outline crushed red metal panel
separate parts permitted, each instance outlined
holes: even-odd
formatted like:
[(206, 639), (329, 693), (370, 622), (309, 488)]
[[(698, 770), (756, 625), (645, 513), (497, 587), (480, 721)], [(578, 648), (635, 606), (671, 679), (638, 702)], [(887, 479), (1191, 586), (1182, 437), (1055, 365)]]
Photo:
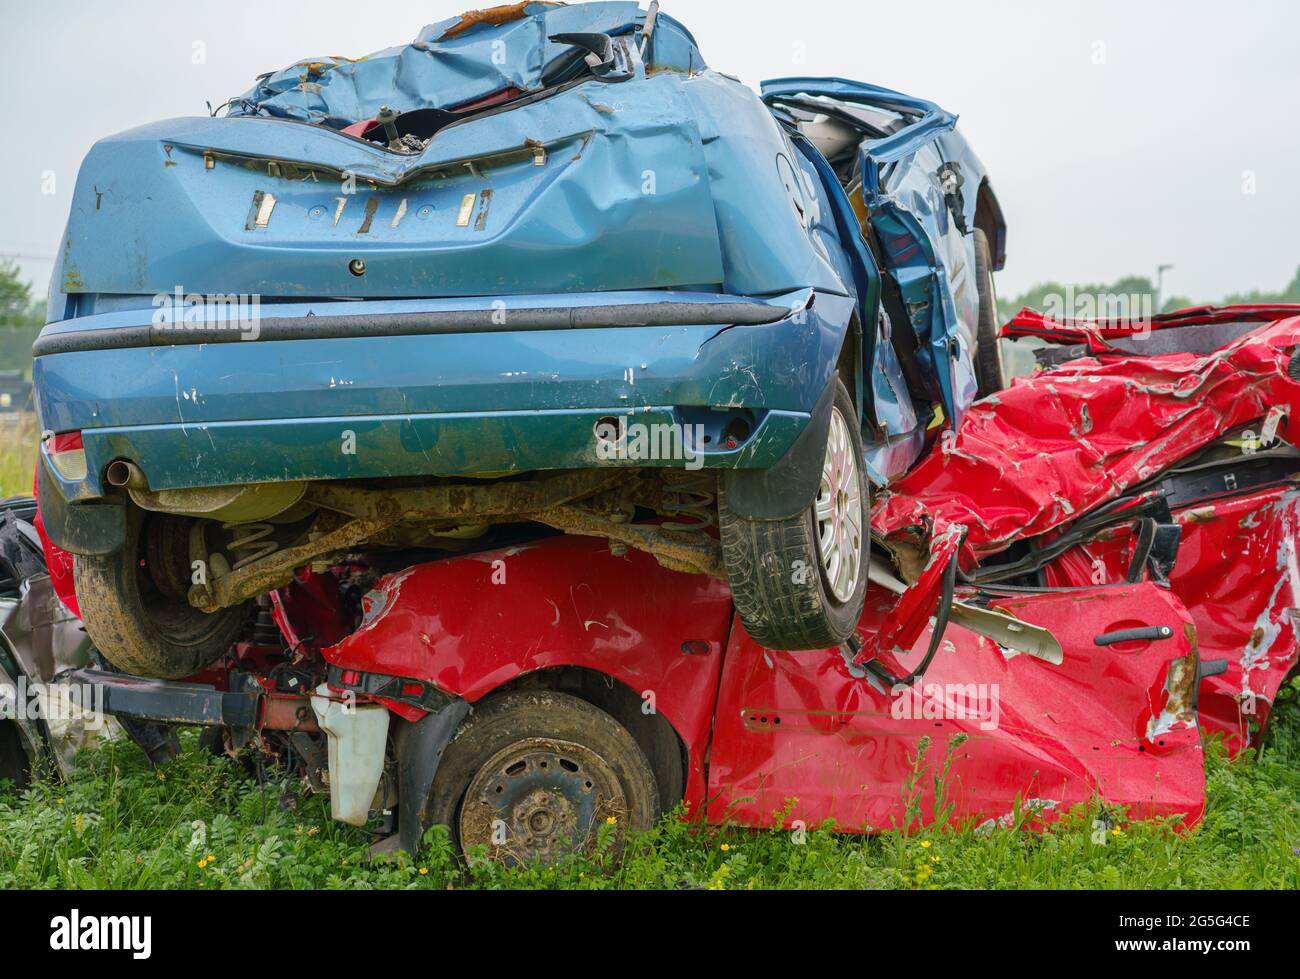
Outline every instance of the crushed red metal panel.
[[(1292, 375), (1300, 329), (1297, 307), (1230, 307), (1192, 310), (1157, 318), (1154, 327), (1164, 329), (1233, 322), (1259, 325), (1208, 355), (1177, 352), (1147, 356), (1111, 349), (1112, 341), (1135, 335), (1133, 324), (1059, 322), (1025, 310), (1003, 332), (1086, 344), (1096, 354), (1017, 381), (1008, 389), (973, 406), (959, 432), (945, 432), (933, 452), (876, 504), (872, 527), (894, 545), (920, 548), (957, 526), (964, 532), (963, 566), (968, 570), (1026, 540), (1049, 541), (1104, 505), (1116, 504), (1113, 525), (1046, 565), (1044, 585), (1083, 586), (1123, 580), (1134, 550), (1133, 526), (1122, 519), (1158, 494), (1131, 492), (1180, 461), (1247, 426), (1243, 456), (1260, 443), (1296, 444), (1300, 385)], [(1297, 530), (1296, 493), (1289, 478), (1283, 486), (1260, 493), (1233, 492), (1230, 483), (1213, 503), (1174, 508), (1182, 539), (1169, 583), (1196, 622), (1202, 662), (1227, 661), (1226, 672), (1203, 680), (1201, 714), (1209, 729), (1223, 731), (1233, 752), (1252, 742), (1251, 729), (1264, 726), (1273, 697), (1298, 660), (1294, 616), (1300, 587), (1295, 551)]]
[[(1130, 338), (1135, 332), (1133, 322), (1098, 320), (1059, 319), (1031, 309), (1022, 309), (1002, 331), (1002, 336), (1037, 336), (1058, 341), (1090, 343), (1098, 353), (1112, 349), (1108, 341)], [(1297, 306), (1286, 304), (1245, 305), (1193, 307), (1156, 315), (1139, 325), (1141, 330), (1150, 331), (1193, 325), (1206, 325), (1214, 323), (1250, 321), (1266, 323), (1296, 315)]]
[(439, 689), (474, 702), (521, 675), (556, 667), (579, 667), (598, 671), (625, 685), (641, 699), (650, 694), (654, 709), (669, 722), (688, 751), (687, 798), (703, 798), (705, 760), (720, 669), (732, 614), (731, 594), (724, 582), (706, 576), (667, 571), (646, 553), (630, 550), (623, 557), (612, 555), (606, 541), (562, 535), (517, 547), (418, 565), (382, 579), (364, 600), (362, 626), (322, 654), (336, 666), (433, 682)]
[[(845, 830), (884, 829), (907, 824), (905, 793), (923, 737), (931, 742), (924, 761), (930, 770), (919, 780), (921, 816), (927, 823), (935, 818), (934, 775), (942, 769), (949, 744), (954, 744), (948, 797), (953, 822), (1000, 820), (1017, 806), (1040, 809), (1042, 819), (1097, 798), (1128, 808), (1131, 818), (1180, 815), (1195, 823), (1203, 809), (1203, 759), (1195, 722), (1151, 723), (1162, 711), (1170, 667), (1192, 653), (1191, 639), (1181, 627), (1191, 621), (1176, 598), (1151, 584), (1057, 595), (1034, 595), (1003, 604), (1021, 618), (1052, 627), (1066, 651), (1059, 667), (1028, 656), (1010, 657), (992, 641), (950, 624), (942, 650), (923, 680), (907, 690), (891, 691), (867, 680), (834, 651), (789, 653), (764, 651), (736, 627), (723, 673), (710, 766), (710, 819), (769, 827), (778, 811), (813, 827), (830, 818)], [(1138, 644), (1122, 651), (1094, 645), (1095, 636), (1154, 609), (1178, 630), (1170, 642)], [(877, 590), (860, 625), (865, 632), (880, 626), (892, 604)]]
[[(1197, 820), (1203, 807), (1203, 766), (1195, 723), (1182, 719), (1158, 725), (1171, 665), (1190, 654), (1189, 618), (1176, 599), (1151, 585), (1005, 600), (999, 606), (1022, 619), (1056, 628), (1067, 653), (1060, 667), (1008, 653), (976, 634), (951, 626), (935, 666), (913, 693), (884, 690), (848, 664), (841, 650), (778, 654), (756, 645), (733, 618), (727, 586), (702, 576), (671, 572), (637, 551), (615, 558), (604, 543), (559, 536), (519, 548), (424, 564), (388, 577), (367, 597), (365, 625), (323, 655), (338, 666), (429, 680), (445, 691), (475, 700), (521, 675), (549, 667), (578, 666), (600, 671), (652, 701), (684, 742), (690, 760), (685, 798), (692, 813), (705, 808), (710, 819), (766, 827), (795, 798), (793, 816), (815, 826), (829, 818), (845, 829), (883, 828), (905, 819), (905, 781), (924, 737), (933, 742), (928, 761), (942, 758), (949, 736), (967, 734), (954, 760), (953, 820), (1002, 819), (1019, 801), (1042, 800), (1043, 818), (1098, 796), (1139, 816), (1183, 814)], [(1094, 646), (1093, 638), (1154, 605), (1178, 628), (1175, 640), (1121, 652)], [(860, 625), (863, 635), (877, 631), (894, 602), (877, 590)], [(921, 807), (932, 818), (933, 793), (927, 787)], [(1073, 626), (1062, 632), (1057, 620), (1068, 616)]]
[[(1190, 507), (1174, 514), (1183, 531), (1178, 558), (1170, 580), (1173, 591), (1185, 602), (1196, 627), (1202, 662), (1226, 661), (1226, 672), (1202, 680), (1198, 707), (1201, 725), (1208, 731), (1221, 732), (1230, 751), (1234, 754), (1253, 743), (1254, 733), (1265, 728), (1275, 694), (1297, 663), (1296, 612), (1300, 602), (1300, 573), (1297, 569), (1295, 543), (1300, 532), (1300, 490), (1275, 489)], [(1087, 545), (1072, 549), (1045, 569), (1050, 587), (1089, 584), (1101, 568), (1109, 581), (1122, 579), (1135, 545), (1132, 530), (1126, 527)]]
[(1286, 411), (1276, 434), (1294, 442), (1300, 419), (1300, 384), (1286, 374), (1293, 349), (1300, 340), (1300, 314), (1268, 324), (1207, 357), (1179, 354), (1109, 360), (1083, 359), (1014, 383), (1012, 387), (973, 405), (959, 431), (944, 433), (934, 450), (892, 488), (873, 513), (873, 528), (888, 537), (933, 518), (936, 531), (954, 523), (967, 527), (966, 552), (971, 561), (998, 553), (1011, 544), (1063, 527), (1097, 506), (1115, 498), (1239, 426), (1265, 418), (1276, 406)]
[(929, 537), (927, 562), (920, 568), (914, 585), (901, 595), (891, 609), (890, 614), (872, 628), (858, 630), (862, 646), (858, 661), (873, 659), (884, 661), (896, 676), (902, 676), (909, 671), (899, 669), (892, 659), (894, 651), (905, 652), (912, 648), (934, 612), (935, 600), (949, 563), (957, 557), (963, 538), (962, 527), (954, 526)]

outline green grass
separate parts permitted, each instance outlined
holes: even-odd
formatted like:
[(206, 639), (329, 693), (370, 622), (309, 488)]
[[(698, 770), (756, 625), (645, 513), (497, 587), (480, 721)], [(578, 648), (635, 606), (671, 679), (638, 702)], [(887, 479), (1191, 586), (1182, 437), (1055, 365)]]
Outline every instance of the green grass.
[(0, 498), (18, 495), (32, 495), (38, 437), (34, 413), (14, 416), (0, 416)]
[[(1102, 809), (1075, 811), (1043, 833), (1014, 829), (980, 835), (970, 830), (930, 829), (865, 837), (815, 830), (803, 837), (785, 830), (755, 832), (734, 828), (701, 828), (669, 817), (651, 832), (633, 840), (621, 868), (610, 870), (599, 853), (553, 866), (506, 870), (478, 857), (465, 866), (454, 860), (443, 828), (431, 830), (419, 857), (370, 858), (365, 833), (329, 820), (327, 799), (303, 794), (292, 780), (258, 786), (231, 760), (209, 758), (189, 734), (182, 756), (156, 772), (133, 744), (119, 741), (83, 755), (71, 784), (39, 784), (16, 796), (9, 782), (0, 787), (0, 888), (530, 888), (1275, 888), (1300, 889), (1300, 710), (1294, 702), (1279, 707), (1267, 749), (1228, 763), (1215, 743), (1208, 746), (1208, 806), (1204, 823), (1188, 833), (1162, 822), (1119, 823), (1099, 836), (1094, 826)], [(933, 770), (915, 783), (931, 791)], [(942, 771), (942, 749), (936, 745), (934, 767)]]

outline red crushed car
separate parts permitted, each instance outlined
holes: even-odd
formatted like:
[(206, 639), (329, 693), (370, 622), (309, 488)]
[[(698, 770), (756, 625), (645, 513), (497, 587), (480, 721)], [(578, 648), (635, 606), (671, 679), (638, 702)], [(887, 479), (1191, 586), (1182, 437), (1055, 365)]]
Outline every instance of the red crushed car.
[[(971, 407), (958, 430), (934, 427), (926, 456), (874, 506), (872, 584), (855, 637), (837, 649), (795, 652), (765, 650), (745, 633), (724, 579), (667, 570), (646, 554), (597, 539), (549, 535), (413, 566), (359, 559), (300, 569), (292, 583), (268, 596), (245, 635), (218, 666), (182, 684), (81, 668), (64, 677), (102, 688), (108, 711), (124, 718), (205, 725), (212, 745), (268, 751), (330, 795), (335, 818), (381, 829), (412, 851), (428, 825), (448, 824), (461, 847), (481, 844), (502, 860), (553, 859), (613, 816), (622, 833), (645, 827), (683, 800), (691, 818), (769, 827), (777, 820), (863, 831), (935, 820), (1010, 826), (1023, 813), (1040, 822), (1095, 799), (1139, 817), (1199, 818), (1204, 804), (1203, 736), (1219, 732), (1233, 752), (1257, 743), (1276, 693), (1296, 664), (1297, 526), (1300, 402), (1300, 307), (1226, 307), (1159, 316), (1135, 332), (1130, 325), (1055, 321), (1025, 310), (1002, 331), (1008, 349), (1031, 350), (1041, 369)], [(48, 555), (63, 600), (74, 603), (60, 554)]]

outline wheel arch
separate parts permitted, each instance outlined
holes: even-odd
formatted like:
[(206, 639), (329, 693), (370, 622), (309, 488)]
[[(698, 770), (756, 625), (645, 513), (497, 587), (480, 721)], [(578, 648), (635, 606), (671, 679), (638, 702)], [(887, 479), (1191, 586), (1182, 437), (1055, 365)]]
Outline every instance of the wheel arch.
[(868, 387), (866, 382), (871, 366), (865, 362), (867, 344), (858, 310), (854, 310), (849, 318), (844, 334), (839, 355), (836, 362), (836, 372), (845, 384), (858, 410), (859, 422), (874, 414), (873, 406), (869, 405), (863, 393)]
[[(688, 743), (661, 711), (642, 713), (643, 698), (619, 678), (602, 671), (575, 665), (547, 666), (517, 674), (475, 699), (475, 705), (512, 691), (545, 690), (572, 695), (609, 714), (618, 723), (625, 728), (646, 757), (658, 785), (661, 814), (668, 811), (684, 798), (690, 762)], [(413, 855), (418, 852), (426, 820), (426, 806), (448, 745), (456, 738), (475, 706), (459, 697), (442, 710), (413, 723), (398, 719), (393, 733), (398, 759), (399, 797), (399, 837), (401, 847)]]

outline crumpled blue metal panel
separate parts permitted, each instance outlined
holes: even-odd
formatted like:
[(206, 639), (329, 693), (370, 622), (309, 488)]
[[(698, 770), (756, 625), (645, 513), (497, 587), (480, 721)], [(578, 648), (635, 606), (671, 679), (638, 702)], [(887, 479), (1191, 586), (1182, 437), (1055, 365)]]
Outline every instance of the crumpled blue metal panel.
[[(645, 22), (637, 2), (605, 2), (567, 6), (533, 2), (521, 7), (519, 19), (495, 26), (484, 24), (445, 38), (463, 19), (457, 16), (423, 28), (412, 44), (393, 47), (354, 61), (336, 56), (304, 59), (259, 80), (257, 85), (231, 104), (231, 115), (262, 114), (324, 124), (336, 128), (374, 117), (382, 104), (403, 112), (421, 108), (451, 109), (510, 88), (529, 93), (543, 88), (552, 72), (573, 60), (574, 48), (547, 40), (550, 35), (562, 33), (626, 34)], [(705, 67), (690, 33), (670, 17), (659, 15), (655, 30), (654, 66), (687, 70)]]
[[(50, 304), (51, 320), (86, 317), (102, 295), (243, 294), (272, 298), (327, 296), (345, 298), (469, 296), (655, 288), (713, 289), (763, 297), (806, 288), (847, 295), (853, 288), (843, 251), (818, 223), (823, 197), (816, 180), (794, 179), (800, 156), (750, 88), (707, 69), (688, 32), (669, 17), (659, 16), (648, 50), (650, 64), (625, 83), (587, 76), (578, 51), (546, 40), (554, 32), (634, 32), (646, 17), (635, 3), (529, 4), (475, 15), (492, 19), (445, 38), (462, 18), (427, 27), (418, 43), (333, 69), (311, 64), (265, 79), (231, 117), (168, 120), (97, 142), (81, 168)], [(503, 80), (546, 92), (445, 126), (421, 150), (403, 154), (307, 120), (346, 122), (369, 117), (383, 102), (398, 110), (459, 104), (501, 91)], [(545, 74), (562, 49), (579, 76), (558, 84)], [(791, 186), (802, 200), (786, 199)]]
[(822, 183), (763, 104), (745, 87), (725, 75), (709, 71), (684, 81), (682, 89), (692, 108), (691, 116), (702, 140), (724, 257), (726, 290), (742, 294), (772, 294), (808, 287), (849, 295), (853, 276), (833, 229), (833, 219)]
[[(57, 279), (64, 294), (240, 293), (264, 296), (427, 297), (656, 288), (718, 288), (735, 294), (765, 296), (806, 288), (849, 295), (852, 274), (828, 224), (827, 191), (750, 89), (711, 70), (692, 74), (665, 70), (617, 84), (589, 78), (527, 103), (445, 127), (420, 153), (400, 154), (320, 126), (269, 118), (178, 119), (154, 124), (96, 143), (80, 171)], [(54, 320), (88, 311), (55, 302), (51, 307)], [(353, 259), (366, 262), (364, 277), (348, 272)], [(344, 174), (355, 174), (355, 193), (344, 190)]]
[[(426, 297), (718, 285), (724, 274), (708, 166), (679, 75), (665, 73), (615, 86), (593, 79), (531, 104), (440, 131), (423, 153), (404, 157), (322, 127), (269, 119), (182, 119), (156, 124), (97, 143), (83, 165), (74, 197), (60, 276), (65, 293), (169, 294), (173, 291), (291, 296)], [(787, 274), (773, 278), (769, 294), (818, 284)], [(357, 175), (354, 194), (342, 189), (343, 172)], [(348, 272), (354, 258), (367, 263), (364, 277)], [(731, 98), (758, 102), (737, 84)], [(274, 199), (258, 217), (254, 202)], [(646, 193), (647, 172), (653, 175), (653, 193)], [(472, 168), (447, 162), (480, 161)]]
[[(633, 358), (633, 334), (624, 329), (566, 339), (550, 369), (557, 376), (589, 379), (587, 344), (609, 344), (614, 382), (635, 364), (639, 407), (768, 411), (767, 429), (806, 414), (834, 368), (846, 337), (862, 329), (856, 388), (875, 422), (869, 468), (880, 483), (907, 467), (919, 447), (921, 422), (877, 314), (881, 273), (832, 168), (803, 136), (791, 132), (740, 82), (706, 68), (688, 31), (661, 15), (644, 65), (625, 76), (593, 76), (576, 50), (547, 41), (548, 34), (596, 32), (623, 36), (639, 28), (646, 18), (635, 3), (534, 4), (478, 16), (495, 21), (452, 31), (461, 18), (426, 27), (416, 42), (355, 62), (302, 63), (265, 78), (226, 117), (167, 120), (98, 142), (81, 168), (50, 300), (51, 331), (111, 332), (117, 317), (152, 313), (151, 297), (176, 293), (259, 297), (283, 314), (298, 300), (342, 307), (338, 299), (430, 303), (539, 294), (560, 297), (650, 289), (761, 298), (814, 290), (815, 351), (791, 347), (808, 320), (794, 315), (784, 327), (701, 329), (666, 360), (659, 346)], [(246, 376), (238, 357), (256, 357), (257, 343), (217, 352), (108, 352), (39, 357), (44, 413), (72, 412), (57, 427), (86, 430), (168, 428), (150, 444), (163, 454), (189, 438), (196, 405), (176, 399), (182, 375)], [(438, 349), (440, 363), (451, 340), (320, 340), (307, 363), (326, 363), (325, 350), (360, 350), (376, 359), (375, 384), (328, 385), (330, 402), (310, 398), (291, 409), (293, 382), (252, 371), (252, 390), (189, 384), (203, 395), (202, 424), (226, 425), (231, 438), (248, 434), (242, 426), (272, 417), (288, 433), (302, 428), (294, 419), (328, 419), (348, 400), (348, 418), (372, 411), (392, 420), (393, 453), (412, 435), (399, 422), (404, 412), (420, 413), (415, 383), (393, 384), (414, 352)], [(945, 351), (972, 300), (964, 245), (955, 253), (942, 247), (951, 221), (912, 193), (911, 178), (868, 191), (880, 198), (882, 221), (898, 216), (908, 222), (920, 265), (881, 260), (908, 298), (932, 299), (917, 311), (918, 333), (928, 350)], [(392, 109), (452, 108), (516, 89), (537, 95), (466, 113), (408, 153), (337, 131)], [(934, 106), (923, 124), (871, 147), (913, 175), (920, 195), (940, 161), (956, 159), (965, 143), (951, 130), (951, 117)], [(135, 377), (128, 364), (148, 363), (167, 383), (134, 400), (122, 390), (89, 397), (83, 380), (98, 363), (115, 377)], [(463, 359), (477, 399), (498, 411), (522, 388), (486, 390), (480, 360)], [(954, 418), (968, 398), (959, 379), (940, 372)], [(531, 434), (537, 457), (517, 464), (548, 467), (553, 440)], [(550, 407), (602, 412), (622, 402), (558, 403)], [(824, 80), (837, 97), (848, 90), (884, 91), (837, 79)], [(100, 407), (137, 405), (144, 412), (109, 420)], [(252, 479), (262, 460), (240, 449), (250, 468), (222, 477)], [(431, 403), (422, 414), (465, 414), (466, 408)], [(773, 453), (796, 428), (758, 440)], [(478, 352), (498, 351), (503, 340), (475, 338)], [(132, 457), (124, 442), (100, 447)], [(393, 391), (406, 398), (400, 406), (385, 402)]]
[[(835, 367), (851, 299), (803, 292), (770, 301), (785, 317), (760, 325), (619, 326), (610, 328), (241, 342), (109, 349), (38, 356), (33, 365), (41, 424), (53, 431), (82, 431), (88, 463), (88, 478), (70, 482), (51, 474), (68, 500), (102, 496), (104, 467), (114, 458), (132, 458), (144, 468), (154, 489), (312, 478), (372, 478), (426, 474), (461, 475), (629, 464), (598, 458), (591, 432), (601, 417), (632, 416), (642, 425), (712, 423), (740, 410), (755, 424), (751, 438), (731, 449), (718, 437), (704, 453), (705, 467), (766, 468), (784, 455), (800, 434)], [(494, 300), (487, 299), (285, 303), (276, 315), (328, 321), (331, 316), (473, 307), (490, 314)], [(522, 297), (510, 307), (655, 301), (663, 292)], [(91, 316), (104, 330), (150, 322), (151, 309)], [(365, 452), (341, 458), (338, 448), (342, 431), (365, 432)], [(713, 303), (715, 295), (677, 293), (679, 302)]]
[[(930, 101), (877, 86), (841, 78), (790, 77), (764, 81), (760, 87), (765, 101), (802, 94), (827, 97), (906, 114), (909, 122), (896, 133), (862, 142), (863, 197), (882, 250), (882, 262), (898, 284), (920, 344), (917, 354), (926, 371), (937, 379), (948, 414), (957, 425), (978, 391), (973, 366), (978, 306), (973, 239), (968, 232), (975, 227), (978, 190), (987, 172), (956, 128), (957, 117)], [(955, 163), (965, 179), (960, 209), (951, 208), (938, 186), (938, 171)]]

